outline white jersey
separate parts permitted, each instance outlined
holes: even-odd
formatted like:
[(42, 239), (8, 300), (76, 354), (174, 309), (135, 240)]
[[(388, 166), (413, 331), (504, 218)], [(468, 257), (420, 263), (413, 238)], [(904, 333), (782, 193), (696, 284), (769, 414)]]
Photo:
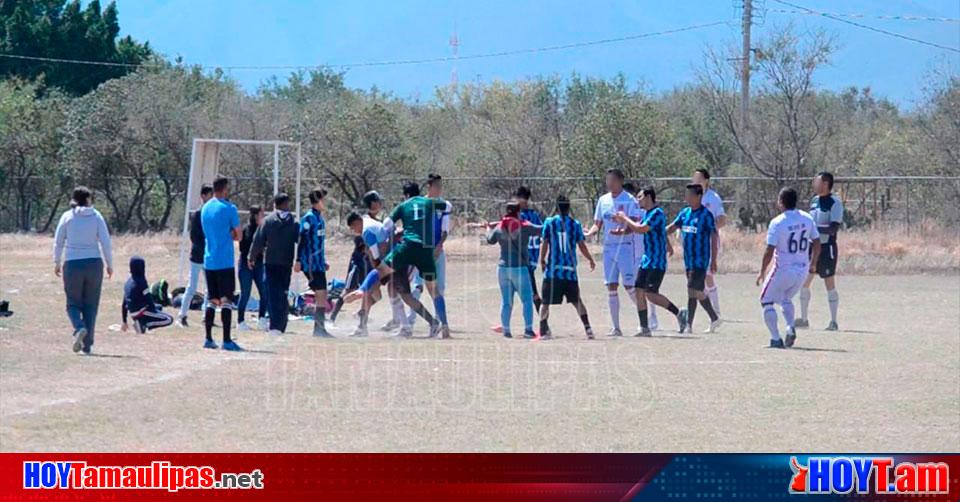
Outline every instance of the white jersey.
[(366, 246), (370, 249), (371, 253), (374, 258), (382, 258), (380, 255), (380, 244), (387, 242), (389, 236), (384, 227), (383, 223), (368, 215), (364, 215), (362, 219), (363, 223), (362, 237)]
[(812, 242), (820, 237), (819, 232), (813, 219), (808, 213), (798, 210), (788, 210), (773, 218), (769, 224), (766, 242), (770, 246), (775, 246), (775, 268), (785, 267), (796, 268), (805, 270), (809, 268), (810, 262), (810, 247)]
[(614, 235), (612, 231), (622, 226), (613, 220), (613, 216), (618, 212), (623, 212), (634, 221), (639, 221), (641, 209), (636, 199), (625, 190), (615, 197), (611, 193), (607, 193), (600, 197), (597, 203), (594, 218), (595, 222), (602, 223), (604, 236), (603, 240), (604, 246), (619, 246), (624, 244), (632, 245), (634, 238), (632, 234)]
[(718, 193), (712, 189), (707, 189), (702, 197), (701, 204), (709, 210), (714, 217), (715, 221), (721, 216), (725, 216), (725, 212), (722, 200)]

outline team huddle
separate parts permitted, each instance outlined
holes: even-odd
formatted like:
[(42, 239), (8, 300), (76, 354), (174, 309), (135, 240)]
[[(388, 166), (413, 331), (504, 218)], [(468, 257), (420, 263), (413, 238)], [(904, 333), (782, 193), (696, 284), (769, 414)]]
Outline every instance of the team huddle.
[[(257, 327), (279, 336), (287, 330), (292, 272), (303, 273), (312, 297), (313, 335), (333, 339), (326, 326), (327, 319), (335, 321), (343, 306), (360, 300), (354, 337), (367, 337), (370, 312), (387, 291), (392, 316), (382, 329), (403, 338), (411, 337), (417, 316), (426, 321), (430, 337), (450, 338), (445, 296), (447, 283), (444, 244), (448, 236), (453, 205), (442, 198), (442, 177), (431, 173), (425, 182), (426, 196), (417, 182), (406, 182), (402, 188), (404, 199), (384, 218), (384, 199), (374, 190), (362, 196), (363, 212), (350, 212), (345, 222), (355, 241), (345, 281), (327, 280), (325, 189), (309, 191), (310, 208), (298, 219), (290, 211), (290, 196), (275, 194), (273, 211), (266, 215), (257, 205), (249, 208), (249, 223), (241, 229), (238, 207), (229, 201), (229, 179), (219, 178), (201, 189), (201, 208), (190, 215), (191, 267), (176, 323), (188, 327), (187, 314), (202, 276), (207, 284), (200, 309), (204, 312), (205, 349), (243, 350), (231, 337), (233, 310), (238, 310), (238, 329), (254, 329), (244, 319), (254, 284), (260, 292)], [(574, 306), (589, 340), (595, 337), (580, 287), (577, 252), (586, 260), (592, 272), (596, 267), (586, 239), (601, 232), (603, 277), (607, 289), (611, 328), (608, 336), (622, 336), (619, 291), (621, 284), (638, 317), (636, 336), (649, 337), (658, 329), (657, 306), (674, 316), (678, 333), (692, 333), (698, 307), (708, 317), (706, 333), (716, 332), (722, 325), (716, 279), (721, 250), (720, 230), (727, 224), (722, 199), (710, 186), (709, 171), (697, 169), (684, 191), (685, 206), (671, 219), (658, 203), (654, 187), (635, 189), (617, 168), (605, 172), (606, 193), (598, 199), (589, 230), (571, 215), (571, 202), (564, 194), (556, 197), (554, 214), (545, 219), (530, 206), (531, 190), (523, 185), (516, 190), (501, 220), (466, 224), (487, 230), (485, 241), (500, 247), (497, 277), (501, 296), (500, 324), (492, 329), (512, 339), (510, 322), (515, 296), (522, 304), (524, 338), (552, 339), (553, 333), (548, 322), (551, 306), (567, 302)], [(793, 347), (797, 328), (809, 327), (810, 284), (817, 275), (824, 279), (831, 318), (826, 330), (836, 330), (839, 297), (836, 291), (837, 234), (843, 219), (842, 202), (832, 193), (833, 175), (823, 172), (814, 179), (810, 213), (798, 209), (798, 191), (784, 187), (778, 196), (780, 214), (770, 222), (757, 282), (763, 319), (771, 334), (770, 347)], [(123, 330), (132, 314), (136, 331), (143, 332), (173, 324), (174, 318), (155, 305), (145, 275), (146, 261), (134, 255), (122, 303)], [(679, 231), (688, 298), (682, 309), (660, 291), (674, 250), (670, 236)], [(218, 309), (222, 334), (221, 346), (212, 339)], [(433, 313), (420, 300), (424, 289), (432, 296)], [(776, 305), (780, 305), (786, 328), (781, 339)], [(793, 299), (799, 292), (801, 300), (800, 318), (796, 317)], [(544, 276), (539, 288), (535, 274), (539, 267)], [(534, 328), (534, 313), (539, 317), (539, 333)], [(74, 345), (88, 351), (90, 341)], [(236, 279), (240, 281), (240, 295), (235, 295)], [(328, 303), (328, 288), (337, 291)], [(239, 241), (239, 260), (235, 255), (235, 241)]]

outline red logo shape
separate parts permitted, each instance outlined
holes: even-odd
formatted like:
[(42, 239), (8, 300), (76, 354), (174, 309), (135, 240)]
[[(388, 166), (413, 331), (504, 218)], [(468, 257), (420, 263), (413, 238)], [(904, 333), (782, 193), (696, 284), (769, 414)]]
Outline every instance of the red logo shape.
[(798, 463), (796, 457), (791, 457), (791, 467), (794, 472), (790, 485), (790, 491), (795, 492), (806, 492), (807, 486), (807, 481), (808, 467), (801, 467)]

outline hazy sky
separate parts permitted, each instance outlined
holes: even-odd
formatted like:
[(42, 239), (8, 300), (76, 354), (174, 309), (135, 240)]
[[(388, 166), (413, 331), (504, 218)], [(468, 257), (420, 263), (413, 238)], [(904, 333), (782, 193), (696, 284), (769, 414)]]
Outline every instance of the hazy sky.
[[(182, 56), (186, 62), (215, 66), (248, 65), (329, 65), (450, 56), (449, 40), (456, 25), (461, 56), (606, 39), (723, 21), (727, 24), (682, 33), (569, 50), (462, 61), (456, 65), (460, 81), (514, 80), (537, 75), (569, 76), (573, 71), (592, 76), (611, 76), (622, 71), (631, 82), (641, 82), (654, 92), (692, 81), (706, 45), (739, 44), (738, 0), (554, 0), (489, 0), (475, 1), (378, 0), (366, 1), (220, 0), (118, 0), (122, 32), (147, 41), (167, 57)], [(761, 37), (772, 28), (792, 21), (799, 30), (823, 28), (835, 36), (841, 47), (830, 66), (817, 75), (820, 85), (837, 90), (852, 85), (872, 87), (876, 93), (908, 107), (920, 100), (924, 76), (935, 68), (960, 74), (960, 54), (913, 43), (816, 16), (781, 13), (776, 9), (792, 9), (772, 0), (754, 0), (762, 15), (753, 37)], [(435, 86), (450, 83), (453, 62), (399, 66), (351, 68), (346, 74), (349, 87), (376, 87), (407, 99), (430, 99)], [(960, 18), (960, 0), (790, 0), (794, 4), (834, 13)], [(960, 23), (866, 19), (853, 21), (960, 49)], [(287, 70), (232, 70), (228, 73), (251, 92), (272, 75), (285, 77)]]

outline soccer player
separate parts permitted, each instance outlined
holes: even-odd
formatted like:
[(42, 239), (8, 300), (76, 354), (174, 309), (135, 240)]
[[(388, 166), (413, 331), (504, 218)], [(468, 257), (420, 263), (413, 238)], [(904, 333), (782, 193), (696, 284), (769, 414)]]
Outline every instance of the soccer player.
[[(445, 293), (446, 279), (446, 257), (443, 246), (448, 236), (450, 228), (450, 211), (445, 208), (443, 210), (439, 210), (434, 213), (433, 238), (433, 252), (436, 263), (436, 285), (437, 291), (441, 296)], [(442, 183), (442, 177), (438, 174), (429, 174), (426, 183), (427, 197), (433, 199), (441, 199), (443, 190)]]
[(643, 221), (638, 223), (631, 220), (623, 213), (617, 213), (614, 220), (626, 226), (622, 231), (635, 233), (644, 239), (643, 254), (639, 268), (636, 284), (638, 309), (641, 327), (636, 336), (651, 336), (651, 329), (648, 323), (647, 308), (648, 301), (666, 309), (677, 317), (680, 334), (686, 329), (686, 312), (679, 309), (667, 298), (659, 292), (667, 267), (667, 257), (673, 253), (666, 232), (667, 225), (665, 213), (657, 203), (655, 189), (651, 187), (640, 191), (640, 198), (639, 202), (645, 213)]
[[(438, 211), (450, 210), (450, 204), (441, 199), (433, 199), (421, 196), (419, 184), (412, 182), (406, 182), (403, 187), (403, 192), (407, 199), (396, 207), (384, 222), (384, 226), (391, 235), (394, 222), (401, 222), (402, 234), (402, 241), (393, 248), (381, 264), (367, 275), (359, 290), (350, 294), (346, 299), (347, 302), (354, 301), (368, 291), (382, 278), (392, 274), (392, 281), (404, 302), (430, 324), (430, 337), (442, 336), (445, 340), (450, 337), (444, 298), (436, 289), (436, 266), (431, 245), (435, 222), (434, 213)], [(437, 318), (433, 317), (420, 302), (412, 295), (409, 278), (410, 267), (416, 267), (425, 281), (425, 285), (433, 300)], [(410, 327), (404, 325), (397, 336), (408, 337), (412, 335)]]
[[(205, 249), (205, 242), (201, 219), (201, 210), (203, 205), (213, 197), (213, 187), (204, 183), (201, 188), (200, 192), (201, 208), (191, 214), (189, 220), (189, 235), (191, 243), (191, 249), (189, 257), (190, 266), (188, 283), (182, 297), (183, 301), (180, 308), (177, 325), (184, 328), (188, 327), (187, 315), (192, 298), (196, 292), (200, 278), (204, 275), (203, 265)], [(205, 310), (208, 296), (205, 296), (205, 302), (203, 309)]]
[[(726, 225), (726, 216), (722, 200), (718, 193), (710, 187), (710, 174), (708, 170), (704, 168), (700, 168), (695, 170), (692, 176), (692, 183), (700, 184), (703, 188), (704, 193), (702, 199), (702, 204), (712, 213), (718, 232), (718, 254), (721, 248), (719, 240), (720, 236), (719, 230)], [(705, 282), (706, 292), (711, 301), (712, 306), (719, 316), (720, 312), (718, 288), (715, 278), (715, 267), (711, 267), (708, 271)]]
[(564, 299), (575, 306), (588, 339), (593, 339), (594, 335), (589, 320), (587, 310), (580, 296), (575, 246), (588, 262), (591, 272), (595, 269), (596, 264), (585, 243), (585, 237), (580, 222), (570, 216), (570, 201), (565, 195), (559, 195), (556, 202), (557, 214), (548, 218), (543, 224), (541, 245), (538, 259), (544, 274), (542, 289), (543, 301), (540, 311), (540, 335), (542, 339), (551, 339), (552, 335), (548, 322), (550, 305), (560, 304)]
[(327, 282), (326, 273), (329, 267), (325, 257), (325, 221), (323, 214), (325, 207), (324, 200), (327, 194), (326, 189), (319, 188), (309, 191), (308, 197), (312, 207), (305, 212), (300, 221), (299, 240), (297, 255), (297, 260), (294, 266), (296, 272), (303, 272), (308, 281), (308, 287), (314, 292), (314, 306), (315, 306), (313, 335), (322, 338), (334, 338), (325, 328), (325, 314)]
[[(239, 241), (241, 236), (240, 220), (236, 206), (229, 201), (229, 180), (224, 177), (218, 177), (213, 184), (214, 197), (204, 204), (201, 210), (201, 223), (205, 239), (204, 266), (205, 277), (209, 302), (205, 311), (205, 338), (204, 348), (216, 349), (217, 345), (212, 338), (212, 331), (216, 309), (220, 306), (223, 335), (222, 349), (232, 351), (244, 350), (230, 337), (232, 318), (232, 298), (235, 291), (236, 277), (234, 251), (234, 241)], [(185, 296), (183, 301), (188, 302), (190, 297)]]
[[(644, 236), (638, 232), (633, 232), (635, 254), (637, 260), (636, 264), (637, 276), (639, 280), (640, 271), (645, 254)], [(643, 190), (639, 189), (632, 183), (625, 183), (624, 188), (626, 191), (634, 195), (640, 206), (639, 218), (637, 222), (641, 222), (645, 219), (647, 212), (640, 200), (643, 195)], [(645, 307), (648, 318), (648, 330), (657, 330), (659, 326), (654, 302), (649, 302)], [(667, 249), (669, 254), (672, 255), (673, 251), (669, 240), (666, 240)], [(644, 331), (643, 325), (641, 322), (638, 328), (638, 334)], [(621, 230), (627, 231), (627, 227), (624, 225)], [(636, 288), (638, 296), (640, 293), (639, 288)], [(623, 223), (619, 218), (618, 223)]]
[[(807, 213), (796, 209), (798, 198), (796, 190), (792, 188), (783, 188), (779, 195), (779, 207), (781, 214), (772, 219), (768, 227), (766, 246), (759, 273), (756, 279), (757, 285), (763, 284), (760, 300), (763, 311), (763, 318), (771, 335), (770, 348), (792, 347), (796, 339), (792, 299), (801, 287), (811, 267), (811, 261), (816, 262), (820, 253), (820, 235), (812, 217)], [(774, 304), (780, 304), (786, 324), (786, 341), (781, 340), (778, 329), (778, 319)], [(766, 272), (771, 261), (775, 261), (773, 268)]]
[(708, 269), (716, 270), (717, 265), (716, 254), (718, 246), (718, 235), (713, 215), (701, 202), (703, 194), (703, 186), (698, 184), (687, 184), (685, 197), (688, 207), (684, 208), (666, 229), (668, 236), (678, 229), (681, 231), (687, 280), (688, 302), (686, 318), (687, 329), (691, 334), (698, 300), (710, 317), (711, 322), (705, 333), (715, 333), (721, 322), (704, 290), (706, 277)]
[(603, 244), (603, 258), (604, 280), (608, 290), (608, 303), (613, 326), (608, 335), (613, 336), (622, 336), (620, 325), (618, 287), (622, 278), (625, 291), (632, 302), (637, 302), (634, 287), (636, 280), (636, 258), (633, 237), (614, 230), (621, 228), (612, 218), (619, 212), (624, 212), (627, 217), (635, 221), (639, 220), (640, 208), (634, 196), (623, 189), (624, 175), (621, 170), (613, 168), (606, 171), (605, 181), (608, 192), (598, 199), (594, 216), (594, 224), (584, 235), (590, 237), (602, 229), (604, 233)]
[[(539, 312), (542, 300), (538, 291), (535, 274), (539, 260), (541, 241), (540, 234), (530, 237), (527, 246), (529, 254), (529, 268), (530, 282), (532, 287), (533, 299), (536, 310)], [(527, 186), (519, 186), (515, 192), (514, 197), (520, 208), (520, 219), (533, 225), (539, 226), (543, 225), (543, 220), (539, 212), (535, 209), (530, 207), (529, 203), (532, 196), (532, 192)]]
[[(838, 331), (837, 315), (839, 300), (835, 276), (838, 257), (837, 234), (843, 221), (844, 209), (840, 198), (833, 194), (834, 176), (828, 172), (821, 172), (813, 180), (813, 189), (816, 195), (811, 199), (810, 212), (817, 226), (820, 235), (821, 251), (815, 263), (815, 273), (824, 279), (831, 319), (826, 331)], [(808, 309), (811, 297), (810, 286), (816, 274), (810, 273), (800, 292), (801, 306), (801, 318), (796, 321), (796, 328), (809, 328)]]

